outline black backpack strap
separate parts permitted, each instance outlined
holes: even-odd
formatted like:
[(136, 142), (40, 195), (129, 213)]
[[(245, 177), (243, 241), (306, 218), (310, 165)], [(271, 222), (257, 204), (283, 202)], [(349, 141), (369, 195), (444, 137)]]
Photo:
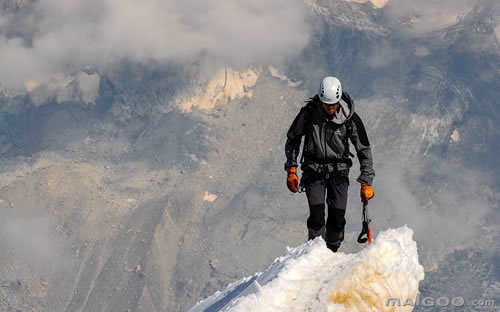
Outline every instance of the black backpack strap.
[[(319, 98), (317, 95), (313, 97), (306, 101), (306, 103), (305, 107), (307, 112), (306, 119), (306, 124), (308, 125), (311, 119), (312, 109), (313, 111), (313, 106)], [(306, 143), (304, 138), (304, 146), (302, 147), (300, 163), (302, 165), (304, 161), (304, 155), (305, 143)]]

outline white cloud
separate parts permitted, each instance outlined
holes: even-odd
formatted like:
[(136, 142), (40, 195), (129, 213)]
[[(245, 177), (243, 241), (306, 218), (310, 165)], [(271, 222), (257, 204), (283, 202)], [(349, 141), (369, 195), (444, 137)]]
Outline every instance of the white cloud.
[[(364, 120), (373, 148), (375, 175), (374, 186), (376, 197), (370, 204), (372, 215), (377, 224), (375, 230), (407, 224), (415, 230), (418, 242), (427, 249), (423, 255), (426, 268), (432, 267), (442, 256), (455, 249), (474, 246), (480, 231), (480, 225), (488, 224), (487, 217), (493, 213), (495, 208), (492, 204), (494, 195), (493, 181), (494, 177), (458, 159), (462, 156), (443, 156), (440, 151), (449, 143), (451, 148), (462, 141), (463, 131), (455, 128), (454, 124), (459, 121), (466, 107), (432, 115), (420, 115), (408, 109), (405, 98), (380, 98), (358, 99), (357, 110)], [(354, 178), (359, 171), (359, 165), (355, 160), (352, 172)], [(359, 191), (359, 187), (351, 191), (353, 197)]]
[(25, 88), (29, 93), (32, 101), (35, 106), (39, 106), (51, 100), (59, 103), (71, 101), (80, 101), (89, 104), (95, 104), (99, 91), (100, 77), (96, 74), (88, 74), (84, 72), (80, 72), (74, 75), (67, 75), (60, 73), (54, 75), (44, 83), (40, 83), (32, 80), (25, 82)]
[(151, 60), (192, 59), (201, 52), (221, 58), (223, 63), (242, 64), (276, 60), (297, 53), (308, 41), (309, 27), (304, 18), (305, 11), (303, 2), (298, 0), (248, 1), (211, 0), (202, 2), (192, 0), (180, 2), (176, 1), (146, 0), (139, 2), (128, 0), (83, 1), (71, 0), (62, 2), (57, 0), (41, 0), (34, 3), (32, 8), (26, 8), (22, 20), (12, 12), (0, 15), (0, 24), (7, 25), (8, 29), (0, 34), (0, 82), (10, 87), (23, 85), (28, 80), (38, 81), (50, 73), (74, 70), (86, 65), (104, 65), (126, 58), (138, 61)]

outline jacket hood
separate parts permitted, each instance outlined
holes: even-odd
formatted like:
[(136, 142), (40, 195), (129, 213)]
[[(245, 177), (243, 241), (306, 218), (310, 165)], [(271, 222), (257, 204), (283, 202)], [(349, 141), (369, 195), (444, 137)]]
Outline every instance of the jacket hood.
[(347, 120), (351, 118), (354, 113), (354, 102), (351, 98), (347, 92), (343, 91), (342, 96), (339, 102), (339, 107), (336, 112), (332, 115), (327, 114), (323, 108), (319, 99), (319, 95), (315, 95), (314, 97), (310, 99), (309, 103), (313, 104), (327, 119), (332, 121), (337, 124), (343, 124)]

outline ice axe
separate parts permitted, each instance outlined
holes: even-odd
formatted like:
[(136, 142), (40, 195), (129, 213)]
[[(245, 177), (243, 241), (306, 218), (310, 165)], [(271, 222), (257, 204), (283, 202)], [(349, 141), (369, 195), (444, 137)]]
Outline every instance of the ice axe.
[(368, 206), (368, 200), (364, 199), (363, 200), (363, 213), (362, 230), (357, 239), (358, 243), (365, 243), (368, 241), (370, 244), (372, 241), (371, 228), (369, 224), (372, 220), (369, 218), (367, 206)]

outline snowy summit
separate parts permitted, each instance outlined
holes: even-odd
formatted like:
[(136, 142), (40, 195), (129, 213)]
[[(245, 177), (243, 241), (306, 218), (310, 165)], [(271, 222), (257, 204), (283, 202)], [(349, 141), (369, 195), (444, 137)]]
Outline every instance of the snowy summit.
[(418, 284), (424, 277), (424, 269), (419, 263), (416, 243), (413, 239), (413, 231), (406, 226), (395, 229), (390, 229), (379, 234), (372, 244), (355, 254), (333, 253), (327, 248), (321, 237), (289, 250), (285, 256), (277, 258), (267, 270), (229, 285), (225, 291), (218, 292), (194, 306), (189, 312), (242, 311), (326, 311), (330, 312), (337, 311), (363, 312), (374, 311), (412, 311), (414, 307), (404, 302), (414, 302), (418, 294)]

